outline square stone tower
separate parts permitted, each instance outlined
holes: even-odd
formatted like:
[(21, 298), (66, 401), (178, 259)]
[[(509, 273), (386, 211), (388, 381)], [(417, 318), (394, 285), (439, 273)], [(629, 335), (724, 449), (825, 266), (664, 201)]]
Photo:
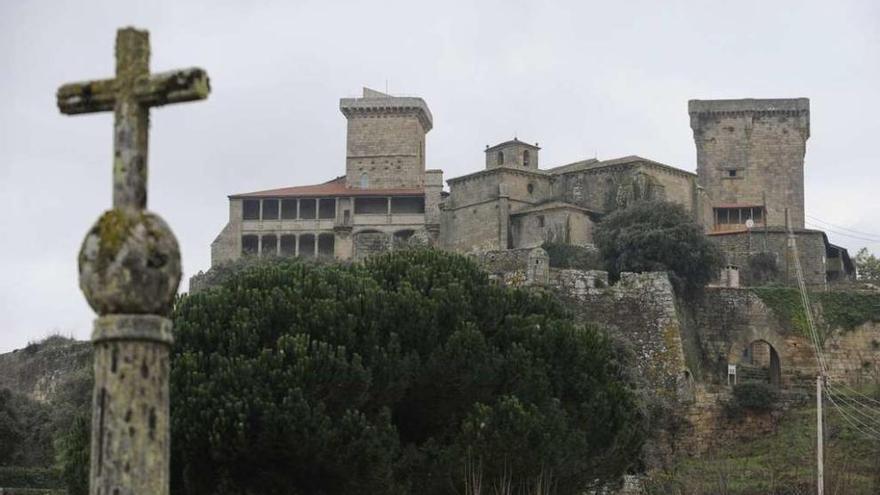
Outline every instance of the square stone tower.
[(786, 99), (690, 100), (689, 105), (690, 120), (697, 151), (698, 183), (704, 188), (711, 210), (706, 212), (714, 220), (713, 231), (736, 230), (743, 227), (748, 219), (756, 225), (785, 226), (785, 210), (788, 208), (793, 228), (804, 228), (804, 158), (810, 131), (809, 102), (808, 98)]
[(364, 87), (362, 98), (344, 98), (340, 100), (340, 110), (348, 120), (346, 158), (346, 187), (364, 189), (419, 188), (425, 186), (425, 135), (432, 129), (432, 116), (424, 99), (416, 97), (395, 97)]

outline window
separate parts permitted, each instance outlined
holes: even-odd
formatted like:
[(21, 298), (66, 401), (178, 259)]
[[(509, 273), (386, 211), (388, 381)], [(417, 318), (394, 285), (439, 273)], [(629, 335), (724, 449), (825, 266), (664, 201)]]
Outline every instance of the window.
[(300, 257), (315, 257), (315, 234), (304, 234), (299, 236), (299, 250), (298, 252)]
[(543, 228), (545, 225), (545, 218), (543, 215), (539, 215), (538, 217), (537, 215), (537, 220), (539, 228)]
[(755, 226), (764, 225), (764, 216), (763, 206), (726, 207), (714, 208), (714, 231), (739, 230), (744, 229), (747, 221), (752, 220)]
[(316, 199), (301, 199), (299, 205), (299, 219), (315, 219), (317, 214), (316, 207)]
[(320, 234), (318, 237), (318, 254), (322, 257), (333, 257), (335, 253), (335, 236), (332, 234)]
[(524, 150), (523, 153), (523, 166), (525, 167), (529, 167), (530, 159), (530, 154), (529, 150)]
[(243, 202), (243, 220), (258, 220), (260, 217), (260, 200), (254, 199), (244, 199)]
[(283, 256), (295, 256), (296, 252), (296, 235), (282, 235), (280, 238), (280, 254)]
[(391, 214), (420, 214), (425, 212), (425, 206), (424, 197), (391, 197)]
[(366, 172), (365, 172), (361, 174), (360, 181), (360, 188), (365, 189), (369, 188), (369, 178)]
[(258, 253), (259, 244), (259, 240), (258, 236), (254, 235), (245, 235), (241, 237), (242, 245), (242, 256), (252, 256)]
[(502, 151), (498, 151), (497, 154), (497, 164), (499, 165), (503, 165), (504, 163), (504, 155)]
[(527, 186), (527, 190), (528, 194), (532, 194), (534, 190), (534, 188), (533, 184), (529, 183)]
[(272, 234), (262, 236), (261, 253), (262, 256), (273, 256), (277, 254), (277, 250), (278, 246), (277, 244), (278, 240), (277, 235)]
[(279, 217), (279, 200), (275, 199), (264, 199), (262, 207), (262, 218), (265, 220), (277, 220)]
[(319, 200), (319, 219), (335, 219), (336, 213), (336, 198), (325, 198)]
[(374, 198), (366, 197), (368, 198), (355, 198), (355, 214), (388, 214), (388, 201), (386, 197)]
[(297, 205), (297, 199), (286, 199), (281, 201), (281, 219), (296, 219), (298, 210)]
[(735, 169), (728, 169), (727, 172), (727, 177), (732, 178), (737, 177), (737, 170)]

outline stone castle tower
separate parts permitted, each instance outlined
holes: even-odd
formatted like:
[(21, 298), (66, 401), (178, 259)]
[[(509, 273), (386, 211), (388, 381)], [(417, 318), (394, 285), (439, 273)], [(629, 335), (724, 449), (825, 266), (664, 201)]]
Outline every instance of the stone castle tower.
[(689, 111), (697, 152), (697, 170), (699, 184), (708, 196), (709, 205), (705, 212), (707, 223), (712, 222), (714, 231), (734, 230), (751, 218), (756, 225), (785, 226), (785, 210), (788, 208), (793, 228), (804, 228), (804, 158), (809, 132), (809, 100), (805, 98), (788, 99), (694, 100), (689, 101)]
[(425, 187), (425, 137), (433, 125), (432, 116), (424, 99), (415, 97), (395, 97), (364, 87), (362, 98), (344, 98), (340, 100), (340, 109), (347, 119), (346, 186), (350, 188), (365, 189), (416, 188)]

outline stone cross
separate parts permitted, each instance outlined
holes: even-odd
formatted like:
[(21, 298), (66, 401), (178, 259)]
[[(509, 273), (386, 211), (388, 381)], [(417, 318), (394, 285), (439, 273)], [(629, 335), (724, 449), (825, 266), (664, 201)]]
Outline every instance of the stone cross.
[(170, 370), (171, 322), (168, 318), (181, 276), (179, 247), (173, 233), (161, 218), (147, 211), (147, 142), (150, 107), (206, 98), (210, 90), (208, 77), (203, 70), (194, 68), (153, 75), (149, 73), (149, 38), (147, 32), (126, 27), (116, 33), (116, 78), (67, 84), (58, 89), (57, 102), (61, 113), (72, 115), (114, 110), (113, 208), (102, 215), (86, 236), (79, 254), (80, 286), (92, 308), (97, 312), (92, 339), (95, 349), (95, 382), (93, 406), (90, 479), (90, 495), (168, 494), (170, 445), (168, 380)]

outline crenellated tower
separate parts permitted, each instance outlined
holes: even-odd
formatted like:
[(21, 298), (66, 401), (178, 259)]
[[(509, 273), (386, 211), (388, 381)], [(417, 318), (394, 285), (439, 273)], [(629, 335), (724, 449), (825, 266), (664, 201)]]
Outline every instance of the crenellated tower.
[(346, 186), (359, 189), (421, 188), (425, 186), (425, 137), (432, 127), (432, 116), (424, 99), (416, 97), (396, 97), (364, 87), (362, 98), (344, 98), (340, 100), (340, 110), (348, 120), (346, 156)]
[(809, 100), (805, 98), (786, 99), (690, 100), (689, 105), (690, 120), (697, 151), (698, 182), (707, 195), (706, 216), (712, 231), (727, 231), (743, 229), (748, 219), (756, 225), (785, 226), (785, 210), (789, 209), (792, 227), (804, 228), (804, 161), (806, 142), (810, 135)]

